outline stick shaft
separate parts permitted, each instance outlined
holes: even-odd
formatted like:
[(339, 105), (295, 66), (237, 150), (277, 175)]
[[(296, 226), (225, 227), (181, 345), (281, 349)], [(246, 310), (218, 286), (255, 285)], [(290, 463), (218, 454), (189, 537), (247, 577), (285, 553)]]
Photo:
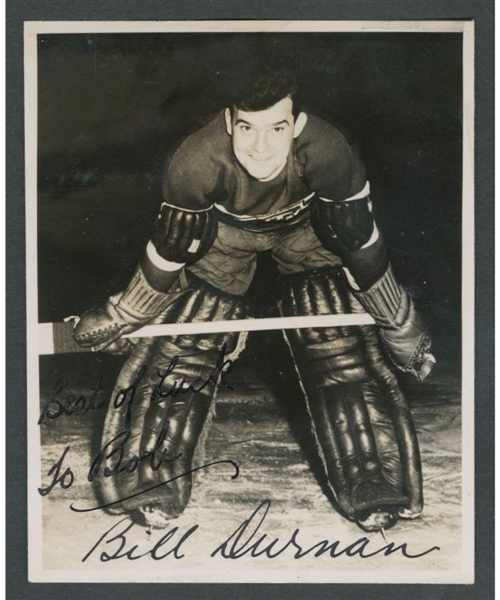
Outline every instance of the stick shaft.
[(347, 314), (289, 317), (264, 318), (227, 321), (196, 322), (173, 324), (148, 325), (139, 330), (123, 337), (155, 337), (165, 335), (188, 335), (233, 332), (294, 329), (324, 327), (357, 325), (374, 324), (373, 319), (366, 313), (360, 314)]
[[(145, 326), (133, 333), (125, 335), (124, 337), (151, 337), (206, 334), (232, 332), (295, 329), (343, 326), (370, 325), (374, 323), (372, 317), (366, 313), (287, 317), (280, 317), (223, 321), (172, 323)], [(38, 325), (38, 354), (53, 354), (75, 352), (89, 352), (90, 348), (82, 348), (75, 343), (72, 337), (73, 323), (43, 323)]]

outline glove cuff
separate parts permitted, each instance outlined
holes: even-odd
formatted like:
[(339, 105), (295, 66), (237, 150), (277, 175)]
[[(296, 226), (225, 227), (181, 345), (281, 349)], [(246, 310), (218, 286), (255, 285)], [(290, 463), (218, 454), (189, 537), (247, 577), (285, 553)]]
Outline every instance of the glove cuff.
[(353, 290), (355, 296), (380, 327), (380, 334), (394, 364), (403, 371), (412, 373), (419, 381), (423, 381), (430, 372), (435, 362), (434, 357), (430, 354), (431, 340), (426, 324), (415, 308), (411, 298), (398, 284), (390, 264), (385, 273), (368, 291), (364, 292)]
[(115, 306), (116, 310), (125, 321), (130, 324), (141, 324), (149, 321), (163, 311), (172, 301), (172, 294), (164, 293), (157, 290), (151, 286), (145, 276), (141, 266), (139, 266), (127, 288), (123, 293), (119, 301)]
[(352, 290), (355, 296), (367, 311), (381, 327), (396, 327), (401, 324), (397, 322), (402, 316), (398, 314), (406, 295), (397, 282), (391, 265), (390, 264), (382, 277), (367, 291), (363, 292)]

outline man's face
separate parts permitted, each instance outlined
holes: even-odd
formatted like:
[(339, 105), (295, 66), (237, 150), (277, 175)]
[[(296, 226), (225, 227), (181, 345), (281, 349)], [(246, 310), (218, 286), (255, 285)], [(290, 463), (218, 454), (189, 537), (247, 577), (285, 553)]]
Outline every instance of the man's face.
[(299, 135), (303, 128), (307, 119), (305, 114), (301, 113), (295, 122), (292, 112), (292, 100), (288, 97), (283, 99), (271, 107), (261, 111), (249, 112), (239, 109), (235, 109), (231, 118), (230, 110), (226, 110), (226, 119), (227, 131), (232, 137), (232, 146), (237, 159), (250, 175), (259, 180), (264, 181), (272, 178), (280, 172), (286, 161), (293, 139)]

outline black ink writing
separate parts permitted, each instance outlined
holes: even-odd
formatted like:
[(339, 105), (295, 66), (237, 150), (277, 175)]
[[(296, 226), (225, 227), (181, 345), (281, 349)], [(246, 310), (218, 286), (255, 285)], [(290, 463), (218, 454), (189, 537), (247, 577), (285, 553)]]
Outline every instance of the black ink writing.
[(130, 431), (132, 408), (138, 385), (144, 377), (147, 368), (144, 364), (139, 371), (135, 379), (129, 387), (121, 389), (116, 396), (113, 405), (115, 409), (121, 408), (127, 399), (127, 410), (125, 420), (125, 430)]
[(43, 496), (47, 496), (58, 483), (63, 489), (68, 489), (74, 483), (74, 475), (71, 469), (67, 467), (62, 476), (60, 474), (64, 460), (71, 447), (67, 445), (60, 458), (51, 468), (48, 472), (48, 476), (53, 476), (52, 482), (45, 488), (38, 488), (38, 492)]
[(155, 543), (153, 547), (145, 551), (140, 552), (137, 544), (127, 547), (129, 545), (126, 535), (134, 526), (134, 522), (129, 517), (125, 517), (105, 532), (98, 540), (82, 560), (83, 563), (89, 558), (100, 545), (116, 543), (116, 547), (114, 547), (112, 552), (102, 551), (100, 555), (100, 562), (107, 562), (125, 558), (128, 560), (137, 560), (148, 555), (155, 560), (161, 560), (171, 556), (176, 559), (180, 559), (185, 556), (181, 551), (181, 547), (198, 528), (198, 524), (193, 526), (183, 534), (173, 547), (168, 550), (165, 547), (178, 532), (178, 527), (174, 527), (166, 533)]
[(62, 392), (66, 386), (67, 380), (63, 376), (56, 384), (52, 392), (43, 405), (38, 422), (38, 426), (42, 423), (45, 417), (49, 419), (56, 419), (65, 413), (68, 416), (75, 415), (79, 416), (87, 413), (92, 410), (96, 410), (102, 407), (105, 403), (95, 404), (98, 392), (103, 390), (99, 376), (92, 390), (88, 404), (86, 396), (80, 395), (77, 399), (74, 394), (68, 395), (64, 401), (60, 400), (56, 396)]
[(154, 388), (151, 397), (151, 402), (160, 399), (164, 399), (170, 396), (174, 397), (181, 393), (193, 392), (194, 393), (199, 393), (210, 383), (214, 385), (220, 380), (221, 384), (228, 389), (233, 389), (226, 380), (226, 376), (232, 371), (233, 360), (225, 358), (226, 344), (223, 345), (218, 356), (216, 365), (208, 378), (204, 379), (198, 377), (189, 383), (183, 378), (180, 380), (176, 380), (165, 389), (167, 377), (172, 374), (179, 363), (179, 357), (175, 355), (164, 372), (157, 372), (160, 379), (159, 384)]
[(168, 455), (168, 449), (163, 449), (161, 455), (157, 458), (157, 452), (161, 449), (168, 431), (169, 422), (166, 421), (161, 430), (151, 451), (149, 451), (140, 456), (134, 455), (124, 463), (124, 457), (127, 443), (132, 435), (131, 431), (124, 430), (104, 446), (98, 454), (92, 464), (88, 474), (88, 481), (92, 482), (100, 472), (103, 461), (114, 458), (115, 460), (113, 467), (105, 466), (103, 473), (105, 477), (113, 476), (123, 472), (131, 473), (135, 471), (139, 463), (144, 461), (150, 458), (150, 466), (153, 471), (157, 471), (164, 462), (171, 462), (178, 459), (181, 455), (180, 453), (173, 457)]
[(219, 555), (224, 558), (235, 560), (247, 555), (253, 558), (264, 556), (270, 559), (274, 559), (289, 549), (293, 552), (293, 559), (299, 559), (312, 553), (315, 558), (327, 553), (332, 559), (344, 555), (350, 557), (357, 556), (364, 559), (381, 554), (385, 556), (399, 552), (406, 558), (411, 559), (419, 558), (441, 548), (434, 546), (422, 552), (413, 554), (408, 551), (407, 542), (396, 546), (393, 542), (372, 552), (367, 551), (368, 546), (374, 542), (366, 537), (362, 537), (342, 548), (341, 540), (332, 541), (324, 540), (308, 548), (304, 549), (297, 539), (301, 531), (297, 528), (286, 542), (281, 542), (279, 538), (272, 539), (260, 531), (269, 511), (271, 500), (265, 500), (254, 510), (251, 516), (240, 524), (229, 537), (212, 552), (211, 557)]
[(119, 504), (123, 502), (147, 493), (153, 490), (168, 484), (176, 480), (189, 475), (198, 471), (203, 470), (215, 465), (224, 464), (229, 464), (234, 467), (235, 473), (231, 475), (231, 479), (236, 479), (239, 474), (239, 468), (236, 462), (229, 460), (218, 460), (195, 468), (185, 472), (177, 476), (154, 485), (148, 488), (135, 493), (112, 502), (88, 508), (78, 508), (71, 504), (69, 508), (75, 512), (91, 512), (97, 510), (104, 509)]

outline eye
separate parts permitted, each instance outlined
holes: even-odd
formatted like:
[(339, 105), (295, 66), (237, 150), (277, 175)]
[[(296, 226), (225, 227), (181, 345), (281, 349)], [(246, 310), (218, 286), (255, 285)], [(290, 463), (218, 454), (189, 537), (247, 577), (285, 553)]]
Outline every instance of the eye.
[(251, 127), (247, 125), (240, 125), (240, 130), (244, 132), (245, 133), (247, 133), (251, 131)]
[(282, 133), (280, 132), (284, 131), (284, 127), (277, 126), (279, 127), (274, 127), (274, 132), (278, 133)]

